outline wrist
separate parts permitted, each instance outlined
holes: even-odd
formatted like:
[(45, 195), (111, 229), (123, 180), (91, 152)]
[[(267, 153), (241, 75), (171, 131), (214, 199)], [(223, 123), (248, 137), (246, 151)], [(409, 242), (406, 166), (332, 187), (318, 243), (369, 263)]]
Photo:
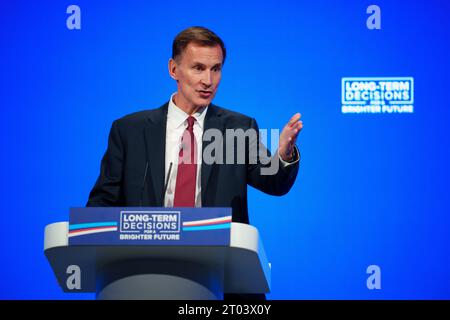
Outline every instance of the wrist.
[(287, 153), (280, 154), (281, 159), (286, 162), (290, 162), (294, 161), (295, 155), (295, 147), (291, 152), (287, 152)]

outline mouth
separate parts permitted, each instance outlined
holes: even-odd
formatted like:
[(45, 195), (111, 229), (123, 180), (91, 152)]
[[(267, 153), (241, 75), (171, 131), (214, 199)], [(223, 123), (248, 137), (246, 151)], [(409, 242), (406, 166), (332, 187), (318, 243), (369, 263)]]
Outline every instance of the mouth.
[(212, 91), (206, 90), (199, 90), (196, 92), (198, 92), (201, 98), (210, 98), (212, 95)]

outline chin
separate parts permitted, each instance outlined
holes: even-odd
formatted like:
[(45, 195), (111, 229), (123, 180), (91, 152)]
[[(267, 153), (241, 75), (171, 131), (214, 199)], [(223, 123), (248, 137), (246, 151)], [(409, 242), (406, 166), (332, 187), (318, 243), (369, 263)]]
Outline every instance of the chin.
[(213, 99), (199, 99), (195, 102), (197, 102), (196, 105), (199, 106), (205, 106), (210, 104), (212, 100)]

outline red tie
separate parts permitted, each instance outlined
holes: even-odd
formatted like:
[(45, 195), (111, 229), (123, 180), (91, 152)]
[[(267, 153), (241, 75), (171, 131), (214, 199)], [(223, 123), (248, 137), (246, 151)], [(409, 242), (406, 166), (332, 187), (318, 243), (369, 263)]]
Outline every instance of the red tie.
[(184, 131), (181, 142), (181, 148), (179, 153), (178, 166), (174, 198), (174, 207), (195, 207), (196, 176), (197, 172), (197, 147), (193, 129), (195, 118), (190, 115), (187, 119), (188, 125), (187, 129)]

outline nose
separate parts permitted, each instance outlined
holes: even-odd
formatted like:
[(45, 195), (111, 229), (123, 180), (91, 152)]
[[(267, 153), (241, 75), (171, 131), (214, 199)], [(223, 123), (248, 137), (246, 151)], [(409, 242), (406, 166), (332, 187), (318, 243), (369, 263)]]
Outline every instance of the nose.
[(208, 88), (212, 86), (212, 74), (210, 70), (205, 70), (203, 73), (201, 80), (201, 84), (202, 83), (204, 87)]

